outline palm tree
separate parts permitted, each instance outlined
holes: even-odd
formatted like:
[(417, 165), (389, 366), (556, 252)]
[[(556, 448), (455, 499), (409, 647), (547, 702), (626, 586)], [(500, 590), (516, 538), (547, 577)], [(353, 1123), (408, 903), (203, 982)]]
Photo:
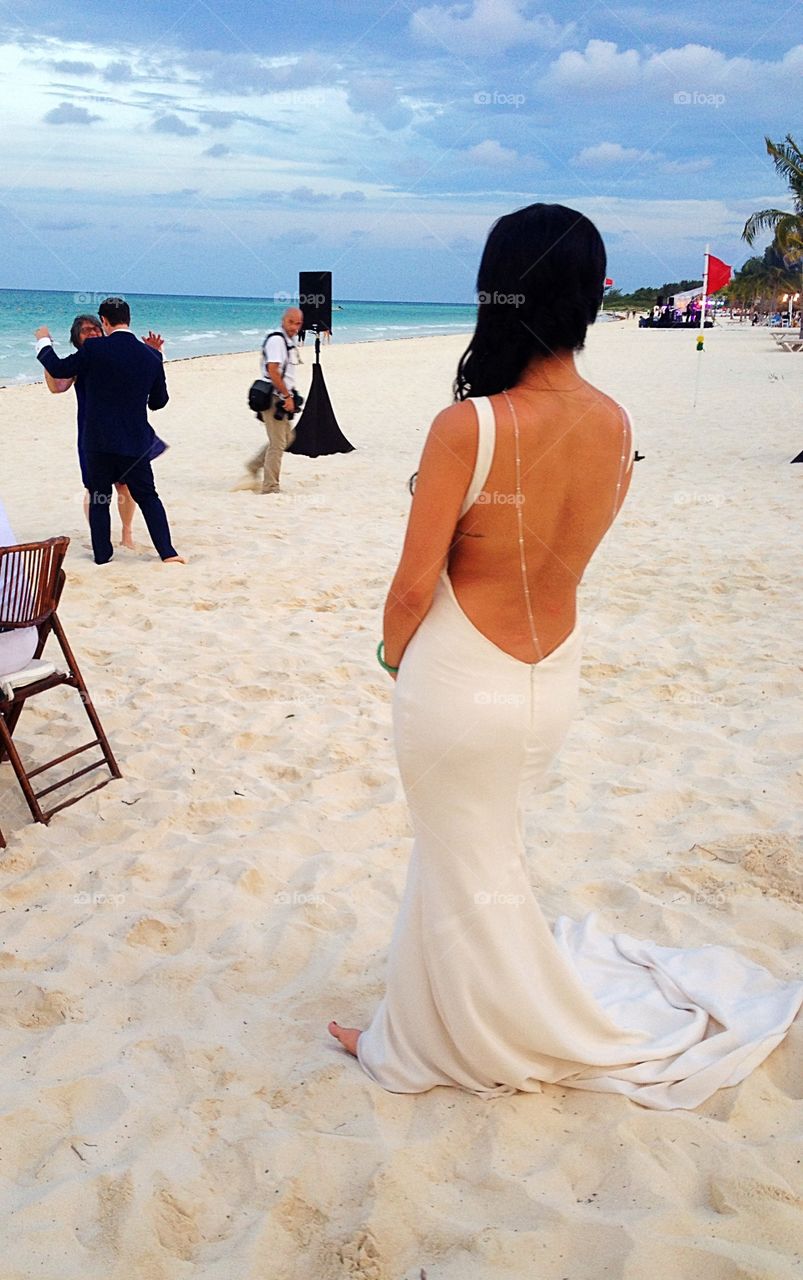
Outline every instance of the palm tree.
[[(756, 212), (749, 217), (743, 230), (742, 237), (750, 246), (761, 231), (772, 230), (774, 234), (774, 244), (782, 255), (786, 264), (790, 266), (796, 262), (803, 270), (803, 153), (790, 133), (785, 140), (777, 143), (765, 136), (766, 149), (773, 161), (776, 171), (788, 184), (793, 204), (793, 212), (770, 208)], [(801, 337), (803, 337), (803, 318), (801, 324)]]
[(774, 310), (780, 307), (780, 298), (785, 293), (794, 293), (797, 287), (797, 279), (785, 262), (783, 254), (772, 244), (766, 247), (763, 255), (748, 259), (733, 278), (727, 289), (726, 296), (732, 306), (735, 302), (743, 307)]

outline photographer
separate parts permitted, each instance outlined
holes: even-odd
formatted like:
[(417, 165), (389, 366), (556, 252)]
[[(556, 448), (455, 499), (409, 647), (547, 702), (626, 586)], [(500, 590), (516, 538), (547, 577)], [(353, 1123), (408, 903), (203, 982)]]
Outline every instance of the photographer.
[(303, 323), (302, 311), (292, 306), (283, 313), (281, 329), (267, 334), (262, 349), (262, 377), (271, 383), (273, 389), (270, 404), (259, 413), (267, 434), (267, 444), (257, 452), (247, 465), (249, 473), (256, 478), (263, 472), (261, 492), (265, 494), (280, 492), (279, 481), (283, 454), (294, 438), (292, 420), (301, 403), (301, 398), (294, 389), (298, 354), (296, 336)]

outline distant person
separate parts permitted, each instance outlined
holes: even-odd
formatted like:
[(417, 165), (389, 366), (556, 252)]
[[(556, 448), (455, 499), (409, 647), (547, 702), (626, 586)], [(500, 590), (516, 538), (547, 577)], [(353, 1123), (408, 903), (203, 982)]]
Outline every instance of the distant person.
[[(77, 403), (77, 445), (81, 474), (85, 489), (84, 512), (87, 519), (89, 512), (89, 492), (85, 460), (84, 433), (86, 409), (86, 395), (82, 377), (55, 379), (45, 369), (44, 374), (46, 384), (52, 394), (62, 394), (74, 386)], [(121, 520), (121, 545), (133, 550), (135, 546), (133, 535), (133, 521), (136, 505), (126, 484), (116, 484), (118, 512)], [(78, 350), (87, 339), (103, 338), (103, 332), (98, 315), (81, 314), (75, 317), (70, 328), (70, 342)], [(162, 336), (149, 331), (149, 335), (141, 340), (161, 352), (163, 345)], [(158, 456), (167, 447), (155, 436), (155, 453), (151, 456)]]
[(114, 556), (110, 535), (110, 504), (114, 483), (125, 483), (142, 513), (152, 540), (163, 562), (184, 563), (172, 545), (167, 517), (155, 488), (150, 459), (156, 438), (147, 418), (147, 409), (157, 410), (169, 402), (161, 352), (141, 341), (130, 330), (130, 307), (122, 298), (107, 298), (98, 309), (105, 340), (85, 342), (74, 355), (61, 359), (56, 356), (47, 326), (36, 329), (37, 357), (53, 378), (83, 378), (86, 400), (84, 433), (86, 476), (90, 493), (89, 520), (95, 563), (104, 564)]
[(263, 473), (261, 492), (267, 494), (280, 492), (280, 476), (283, 454), (295, 437), (292, 420), (297, 408), (297, 398), (294, 394), (296, 370), (299, 360), (296, 336), (303, 325), (303, 315), (300, 309), (291, 306), (283, 314), (280, 330), (270, 332), (263, 343), (261, 358), (262, 377), (271, 382), (274, 390), (271, 405), (259, 415), (266, 429), (267, 441), (247, 463), (247, 471), (258, 480), (259, 472)]

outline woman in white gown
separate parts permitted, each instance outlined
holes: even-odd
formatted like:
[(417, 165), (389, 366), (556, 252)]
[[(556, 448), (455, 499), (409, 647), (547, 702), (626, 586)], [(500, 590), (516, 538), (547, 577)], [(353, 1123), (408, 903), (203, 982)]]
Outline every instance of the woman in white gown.
[(391, 943), (385, 995), (368, 1029), (328, 1027), (374, 1081), (392, 1092), (420, 1092), (442, 1084), (489, 1095), (539, 1090), (541, 1081), (623, 1094), (650, 1108), (695, 1108), (720, 1087), (738, 1083), (779, 1044), (803, 1000), (803, 984), (785, 983), (723, 945), (682, 950), (600, 930), (592, 914), (579, 923), (562, 916), (550, 930), (532, 892), (525, 861), (519, 800), (540, 781), (569, 728), (577, 702), (582, 639), (575, 594), (588, 563), (614, 519), (630, 485), (633, 444), (630, 423), (622, 408), (579, 376), (573, 359), (600, 307), (606, 264), (604, 247), (593, 223), (563, 206), (533, 205), (500, 219), (490, 233), (478, 274), (478, 325), (457, 372), (456, 402), (435, 419), (423, 452), (404, 547), (385, 609), (383, 664), (397, 677), (393, 711), (397, 757), (413, 821), (415, 840), (401, 909)]

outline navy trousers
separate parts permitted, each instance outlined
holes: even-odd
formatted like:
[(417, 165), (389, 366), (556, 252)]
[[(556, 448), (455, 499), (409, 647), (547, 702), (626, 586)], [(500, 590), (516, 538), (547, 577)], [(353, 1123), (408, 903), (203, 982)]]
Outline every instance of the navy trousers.
[(172, 545), (166, 513), (156, 490), (150, 461), (147, 456), (137, 457), (105, 452), (89, 451), (86, 456), (88, 486), (90, 494), (89, 519), (92, 545), (95, 562), (99, 564), (108, 562), (112, 557), (110, 508), (114, 483), (126, 484), (134, 500), (140, 508), (151, 538), (160, 557), (164, 560), (177, 554)]

